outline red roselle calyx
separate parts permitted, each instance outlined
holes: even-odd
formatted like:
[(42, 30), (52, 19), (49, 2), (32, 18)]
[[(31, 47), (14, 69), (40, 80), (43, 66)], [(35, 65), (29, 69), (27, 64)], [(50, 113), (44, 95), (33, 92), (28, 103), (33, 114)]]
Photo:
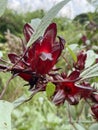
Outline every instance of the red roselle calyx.
[[(28, 81), (30, 84), (31, 85), (35, 84), (38, 80), (38, 79), (42, 79), (42, 77), (46, 74), (47, 74), (51, 71), (53, 67), (57, 62), (58, 58), (60, 57), (61, 53), (64, 48), (64, 46), (65, 40), (63, 38), (59, 37), (58, 36), (58, 40), (56, 40), (57, 31), (57, 27), (55, 23), (51, 23), (47, 28), (44, 33), (44, 35), (40, 37), (27, 49), (26, 50), (25, 45), (23, 49), (25, 51), (25, 55), (24, 56), (24, 51), (19, 57), (17, 54), (13, 53), (8, 54), (8, 56), (10, 60), (13, 65), (14, 66), (10, 69), (7, 68), (9, 67), (4, 67), (2, 64), (0, 67), (1, 71), (2, 70), (6, 69), (7, 71), (11, 71), (15, 76), (16, 74), (22, 78), (26, 81)], [(26, 41), (27, 42), (28, 42), (33, 34), (34, 30), (33, 29), (29, 24), (25, 24), (24, 26), (24, 30), (23, 30)]]

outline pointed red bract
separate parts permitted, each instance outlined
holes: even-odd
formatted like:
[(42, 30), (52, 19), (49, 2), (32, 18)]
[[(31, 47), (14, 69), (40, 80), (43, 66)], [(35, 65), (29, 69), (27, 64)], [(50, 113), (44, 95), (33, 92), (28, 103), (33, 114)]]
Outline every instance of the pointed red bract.
[(31, 27), (27, 22), (24, 26), (23, 32), (26, 40), (27, 42), (31, 39), (30, 38), (34, 31), (32, 27)]
[(14, 64), (15, 63), (19, 60), (19, 56), (16, 55), (18, 54), (11, 53), (9, 54), (8, 55), (8, 56), (12, 64), (13, 63)]
[(79, 70), (83, 70), (85, 67), (85, 63), (87, 56), (87, 54), (83, 51), (82, 51), (78, 53), (77, 57), (77, 61), (78, 62), (74, 63), (74, 67)]
[(94, 104), (91, 108), (91, 109), (93, 113), (94, 118), (98, 121), (98, 104)]

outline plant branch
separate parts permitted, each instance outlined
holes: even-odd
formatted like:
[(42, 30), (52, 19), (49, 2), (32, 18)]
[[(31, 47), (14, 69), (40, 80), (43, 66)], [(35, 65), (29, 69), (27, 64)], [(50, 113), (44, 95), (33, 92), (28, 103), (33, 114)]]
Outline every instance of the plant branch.
[(7, 82), (5, 86), (4, 84), (4, 87), (0, 95), (0, 100), (1, 100), (5, 93), (8, 86), (10, 82), (14, 77), (13, 74)]

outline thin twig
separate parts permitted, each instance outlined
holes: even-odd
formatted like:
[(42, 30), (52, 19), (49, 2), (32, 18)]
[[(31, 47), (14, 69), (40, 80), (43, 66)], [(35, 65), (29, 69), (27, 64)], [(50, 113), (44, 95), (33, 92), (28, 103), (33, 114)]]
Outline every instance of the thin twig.
[(41, 90), (41, 88), (37, 89), (36, 91), (32, 91), (30, 96), (28, 97), (24, 96), (24, 95), (13, 102), (14, 106), (14, 108), (16, 108), (25, 103), (31, 100), (35, 94)]
[(70, 69), (72, 68), (70, 64), (66, 58), (65, 59), (64, 55), (61, 55), (61, 56), (68, 65), (67, 68)]
[(28, 47), (23, 54), (19, 59), (11, 68), (12, 69), (19, 63), (26, 54), (28, 50)]
[(69, 123), (73, 126), (75, 130), (78, 130), (74, 124), (74, 122), (72, 120), (71, 116), (69, 102), (68, 104), (68, 111), (69, 119)]
[(13, 64), (8, 61), (5, 61), (5, 60), (0, 58), (0, 62), (1, 62), (12, 65)]
[(5, 93), (8, 86), (10, 82), (14, 77), (13, 74), (7, 82), (2, 91), (0, 95), (0, 100), (1, 100)]

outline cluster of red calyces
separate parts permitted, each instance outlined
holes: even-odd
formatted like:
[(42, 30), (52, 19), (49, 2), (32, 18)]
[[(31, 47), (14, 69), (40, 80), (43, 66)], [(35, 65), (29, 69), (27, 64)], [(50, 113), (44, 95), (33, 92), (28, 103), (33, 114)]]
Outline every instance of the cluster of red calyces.
[[(64, 47), (65, 40), (58, 36), (57, 38), (57, 27), (55, 23), (51, 23), (47, 28), (44, 33), (44, 35), (40, 37), (29, 47), (27, 48), (24, 44), (23, 49), (23, 53), (20, 55), (13, 53), (8, 54), (8, 56), (12, 65), (13, 66), (6, 66), (2, 64), (0, 64), (0, 71), (5, 71), (3, 70), (9, 71), (15, 76), (20, 76), (23, 80), (27, 81), (30, 86), (30, 90), (36, 93), (36, 92), (41, 91), (45, 91), (47, 83), (51, 81), (51, 82), (55, 84), (56, 88), (54, 93), (51, 98), (52, 102), (53, 102), (57, 105), (63, 104), (66, 100), (67, 101), (72, 105), (74, 105), (78, 104), (81, 99), (84, 99), (85, 101), (89, 99), (96, 104), (91, 107), (91, 109), (94, 114), (96, 119), (98, 119), (98, 95), (94, 93), (98, 91), (92, 87), (91, 86), (88, 82), (82, 81), (81, 80), (80, 75), (84, 68), (85, 68), (85, 64), (87, 56), (87, 55), (84, 51), (80, 51), (77, 56), (77, 62), (73, 64), (73, 71), (69, 74), (64, 73), (66, 72), (62, 72), (61, 74), (57, 72), (57, 69), (54, 70), (53, 68), (57, 62), (61, 54)], [(33, 28), (28, 24), (24, 24), (24, 30), (23, 30), (26, 42), (28, 42), (34, 32)]]
[[(53, 67), (56, 63), (58, 59), (61, 54), (62, 50), (64, 49), (64, 45), (65, 41), (60, 37), (59, 36), (57, 41), (56, 37), (57, 33), (57, 27), (55, 23), (53, 23), (49, 25), (45, 31), (44, 35), (38, 38), (30, 47), (26, 48), (25, 44), (23, 47), (23, 52), (19, 57), (17, 54), (13, 53), (8, 54), (8, 56), (10, 60), (13, 65), (14, 66), (10, 67), (10, 70), (8, 66), (0, 65), (0, 69), (1, 71), (5, 69), (8, 71), (11, 71), (13, 74), (14, 75), (20, 76), (22, 78), (26, 81), (28, 81), (31, 87), (31, 88), (41, 80), (42, 82), (45, 78), (45, 75), (49, 73), (50, 69), (51, 71)], [(28, 24), (25, 24), (24, 26), (24, 30), (23, 30), (26, 41), (27, 43), (30, 40), (31, 36), (34, 32), (33, 28)]]

